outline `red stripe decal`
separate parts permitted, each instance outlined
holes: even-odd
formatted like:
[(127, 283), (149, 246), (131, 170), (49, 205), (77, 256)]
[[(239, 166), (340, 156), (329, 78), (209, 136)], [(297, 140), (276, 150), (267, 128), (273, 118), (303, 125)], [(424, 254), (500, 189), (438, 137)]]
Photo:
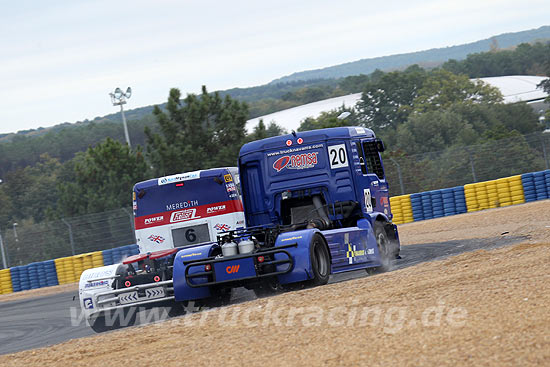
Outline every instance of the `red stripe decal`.
[(175, 223), (225, 214), (244, 211), (240, 200), (229, 200), (229, 201), (193, 207), (189, 208), (163, 212), (145, 216), (135, 217), (135, 229), (141, 229), (155, 227), (171, 223)]

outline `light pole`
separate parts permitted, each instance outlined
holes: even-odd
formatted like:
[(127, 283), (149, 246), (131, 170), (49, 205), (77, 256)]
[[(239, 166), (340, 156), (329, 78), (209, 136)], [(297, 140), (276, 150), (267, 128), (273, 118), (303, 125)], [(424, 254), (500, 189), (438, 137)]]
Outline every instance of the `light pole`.
[(17, 244), (18, 240), (18, 236), (17, 233), (16, 228), (18, 224), (19, 223), (13, 223), (13, 229), (15, 241)]
[[(3, 264), (3, 268), (6, 269), (7, 269), (7, 264), (6, 257), (3, 240), (1, 234), (1, 230), (0, 232), (0, 250), (2, 258)], [(3, 180), (1, 178), (0, 180), (0, 184), (2, 184)]]
[(0, 232), (0, 248), (2, 259), (3, 264), (3, 268), (6, 269), (8, 268), (7, 263), (6, 257), (3, 240)]
[(112, 104), (115, 106), (119, 105), (121, 110), (125, 136), (128, 147), (131, 148), (131, 145), (127, 125), (125, 116), (123, 108), (123, 105), (126, 104), (126, 100), (130, 98), (132, 94), (131, 86), (127, 88), (126, 92), (122, 92), (122, 90), (117, 87), (113, 93), (109, 93), (111, 100)]

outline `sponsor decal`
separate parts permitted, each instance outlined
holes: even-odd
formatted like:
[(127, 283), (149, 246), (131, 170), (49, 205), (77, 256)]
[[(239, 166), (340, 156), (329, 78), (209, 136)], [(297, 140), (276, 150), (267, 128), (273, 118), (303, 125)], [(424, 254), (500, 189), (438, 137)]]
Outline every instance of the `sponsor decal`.
[(228, 274), (237, 273), (238, 273), (240, 266), (241, 265), (234, 265), (232, 266), (228, 266), (226, 267), (226, 271)]
[(244, 220), (238, 220), (236, 223), (236, 225), (244, 225)]
[(318, 152), (312, 152), (310, 153), (305, 153), (281, 157), (273, 163), (273, 167), (278, 173), (285, 168), (290, 169), (305, 169), (314, 167), (318, 162)]
[(171, 215), (170, 222), (172, 223), (185, 221), (199, 218), (201, 217), (196, 215), (196, 209), (185, 209), (187, 210), (177, 211), (172, 213)]
[(87, 309), (92, 309), (94, 308), (92, 298), (84, 298), (83, 300), (84, 308)]
[(225, 182), (232, 182), (233, 180), (231, 174), (226, 174), (225, 176), (224, 174), (224, 178)]
[(278, 172), (279, 172), (284, 168), (286, 167), (290, 160), (290, 158), (289, 156), (285, 156), (276, 160), (273, 164), (273, 168)]
[(154, 243), (162, 244), (165, 240), (165, 238), (159, 235), (153, 235), (155, 234), (151, 235), (147, 238), (152, 242), (156, 242)]
[(218, 231), (226, 231), (230, 229), (231, 228), (230, 225), (222, 223), (219, 223), (214, 226), (214, 228)]
[(236, 187), (237, 186), (233, 183), (227, 183), (226, 186), (227, 192), (229, 192), (229, 193), (237, 190)]
[(82, 278), (83, 280), (87, 280), (91, 279), (107, 277), (114, 275), (114, 270), (110, 269), (108, 270), (101, 270), (97, 272), (93, 272), (85, 274)]
[(137, 202), (134, 201), (133, 204), (133, 209), (134, 211), (137, 210)]
[(174, 203), (167, 205), (166, 206), (166, 210), (169, 211), (188, 208), (200, 205), (198, 200), (187, 200), (189, 201)]
[(136, 201), (136, 194), (134, 190), (133, 193), (133, 201)]
[(219, 206), (209, 207), (207, 209), (206, 214), (210, 214), (215, 213), (221, 211), (225, 211), (226, 209), (226, 205), (217, 205)]
[(312, 145), (301, 147), (299, 147), (281, 150), (275, 152), (267, 153), (268, 157), (280, 155), (293, 153), (307, 150), (319, 148), (323, 147), (323, 144), (314, 144), (316, 145)]
[(372, 198), (370, 189), (364, 189), (364, 203), (366, 212), (371, 212), (373, 211), (372, 202), (371, 198)]
[(91, 288), (108, 285), (109, 284), (108, 280), (102, 280), (100, 281), (95, 281), (89, 282), (85, 284), (85, 288)]
[(146, 225), (155, 224), (153, 223), (163, 222), (164, 218), (164, 216), (160, 215), (162, 216), (158, 216), (147, 218), (144, 220), (144, 224)]
[(193, 171), (195, 172), (182, 173), (184, 174), (179, 174), (158, 178), (158, 185), (164, 185), (177, 182), (186, 181), (184, 180), (198, 179), (200, 176), (200, 171)]
[(349, 233), (344, 234), (344, 242), (347, 246), (346, 257), (348, 258), (348, 262), (349, 264), (353, 264), (354, 262), (354, 258), (360, 256), (365, 256), (366, 252), (365, 250), (358, 250), (356, 249), (356, 245), (353, 245), (349, 240)]
[(389, 205), (389, 201), (388, 198), (383, 196), (384, 197), (380, 197), (380, 200), (381, 206), (387, 206)]

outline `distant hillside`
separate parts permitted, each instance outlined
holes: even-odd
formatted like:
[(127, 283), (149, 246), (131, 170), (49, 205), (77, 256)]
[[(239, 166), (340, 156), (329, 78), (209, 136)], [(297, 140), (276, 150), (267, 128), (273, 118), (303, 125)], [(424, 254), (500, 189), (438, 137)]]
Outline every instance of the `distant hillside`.
[[(311, 100), (301, 101), (288, 101), (287, 96), (302, 89), (308, 89), (313, 92), (323, 90), (334, 90), (342, 87), (341, 78), (362, 74), (367, 75), (378, 69), (385, 71), (405, 68), (411, 65), (416, 64), (426, 68), (436, 67), (451, 59), (462, 60), (469, 54), (489, 51), (492, 45), (502, 49), (512, 48), (522, 43), (531, 43), (550, 39), (550, 26), (544, 26), (537, 29), (512, 33), (507, 33), (469, 44), (396, 55), (361, 60), (316, 70), (299, 72), (275, 80), (265, 85), (246, 88), (236, 88), (220, 91), (221, 96), (228, 95), (234, 98), (251, 104), (250, 114), (251, 118), (319, 100), (360, 91), (361, 90), (338, 90), (332, 95), (321, 95), (315, 99), (313, 95)], [(119, 111), (111, 114), (73, 123), (66, 122), (52, 127), (20, 131), (16, 133), (0, 134), (0, 143), (10, 142), (16, 137), (36, 137), (43, 136), (50, 132), (58, 132), (70, 127), (102, 122), (121, 123), (121, 116)], [(152, 113), (154, 105), (131, 109), (126, 111), (127, 120), (148, 124), (153, 120)], [(166, 103), (160, 103), (159, 107), (164, 108)]]
[(522, 43), (528, 43), (543, 40), (550, 39), (550, 26), (544, 26), (537, 29), (512, 33), (506, 33), (486, 39), (467, 44), (403, 54), (365, 59), (320, 69), (299, 72), (273, 80), (270, 84), (284, 83), (309, 80), (314, 79), (323, 79), (340, 78), (353, 75), (365, 74), (369, 74), (378, 69), (384, 71), (401, 69), (413, 64), (418, 64), (425, 67), (434, 67), (450, 59), (462, 60), (469, 54), (489, 51), (492, 43), (496, 42), (496, 45), (501, 49), (512, 47)]

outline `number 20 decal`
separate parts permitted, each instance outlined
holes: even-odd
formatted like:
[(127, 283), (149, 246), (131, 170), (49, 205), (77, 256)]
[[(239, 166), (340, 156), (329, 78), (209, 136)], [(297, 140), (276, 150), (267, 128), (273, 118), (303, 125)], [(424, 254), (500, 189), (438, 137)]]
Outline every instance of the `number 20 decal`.
[(328, 151), (331, 169), (334, 169), (348, 166), (348, 162), (346, 149), (345, 144), (340, 144), (338, 145), (328, 146)]

